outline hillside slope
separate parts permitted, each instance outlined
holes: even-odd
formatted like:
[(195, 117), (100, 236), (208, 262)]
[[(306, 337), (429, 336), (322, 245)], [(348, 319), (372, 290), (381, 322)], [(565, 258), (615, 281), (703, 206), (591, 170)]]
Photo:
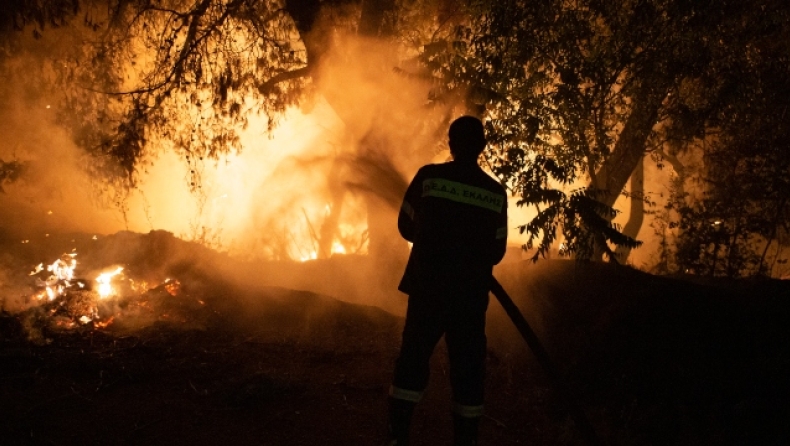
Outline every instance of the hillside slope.
[[(121, 233), (96, 242), (87, 238), (79, 249), (86, 268), (97, 269), (115, 261), (142, 278), (178, 277), (178, 293), (163, 284), (137, 295), (99, 304), (99, 312), (116, 316), (105, 329), (91, 323), (67, 328), (52, 321), (69, 317), (65, 304), (32, 305), (0, 315), (0, 444), (16, 444), (363, 445), (378, 444), (384, 429), (385, 397), (404, 319), (381, 309), (396, 305), (339, 301), (353, 283), (350, 275), (327, 285), (326, 294), (300, 289), (298, 279), (305, 271), (372, 271), (364, 257), (335, 258), (306, 264), (255, 264), (232, 259), (164, 233), (139, 234)], [(705, 445), (789, 444), (790, 390), (790, 283), (775, 281), (696, 282), (679, 278), (658, 277), (615, 265), (549, 261), (508, 263), (497, 267), (496, 274), (536, 331), (605, 445)], [(493, 297), (489, 312), (489, 344), (486, 416), (482, 424), (481, 444), (583, 444), (554, 389)], [(441, 343), (432, 362), (432, 380), (412, 426), (416, 445), (448, 444), (450, 438), (448, 364)], [(24, 246), (4, 250), (5, 282), (27, 280), (27, 264), (41, 254), (16, 251)], [(258, 277), (277, 276), (282, 286), (271, 286)]]

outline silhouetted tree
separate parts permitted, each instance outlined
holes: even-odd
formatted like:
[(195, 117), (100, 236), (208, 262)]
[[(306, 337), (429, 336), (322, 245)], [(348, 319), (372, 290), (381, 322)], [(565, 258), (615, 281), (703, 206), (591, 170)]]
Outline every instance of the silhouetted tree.
[[(198, 0), (50, 0), (10, 10), (3, 20), (18, 27), (35, 20), (41, 26), (51, 16), (57, 22), (80, 16), (85, 36), (83, 44), (54, 62), (62, 82), (80, 87), (65, 90), (64, 120), (93, 161), (94, 172), (121, 189), (134, 187), (139, 170), (163, 149), (173, 149), (187, 162), (196, 164), (240, 148), (237, 134), (252, 113), (264, 113), (272, 127), (287, 107), (307, 103), (321, 87), (321, 68), (339, 30), (396, 42), (398, 54), (381, 57), (360, 48), (356, 57), (370, 57), (371, 73), (385, 73), (399, 60), (398, 73), (433, 86), (427, 100), (440, 111), (438, 121), (463, 111), (484, 117), (491, 139), (485, 162), (525, 206), (538, 207), (537, 218), (521, 226), (540, 255), (545, 254), (561, 232), (568, 252), (581, 257), (613, 256), (613, 245), (636, 247), (635, 233), (624, 234), (612, 223), (614, 203), (643, 157), (661, 150), (671, 155), (701, 147), (694, 143), (717, 131), (730, 148), (747, 147), (750, 136), (737, 124), (739, 113), (774, 113), (777, 107), (757, 105), (779, 95), (777, 88), (787, 83), (787, 34), (790, 6), (779, 0), (718, 1), (658, 0), (610, 1), (595, 0), (503, 1), (485, 2), (459, 0)], [(359, 156), (375, 158), (377, 147), (399, 144), (373, 132), (361, 138)], [(760, 68), (769, 57), (778, 59), (774, 73)], [(353, 119), (353, 110), (336, 107), (341, 119)], [(377, 120), (386, 115), (386, 107), (370, 107)], [(581, 180), (587, 186), (567, 192), (567, 186)], [(199, 169), (193, 169), (195, 186), (200, 184)], [(416, 126), (403, 134), (420, 131)]]
[[(470, 2), (480, 19), (460, 24), (450, 40), (435, 43), (423, 53), (424, 63), (439, 80), (434, 96), (441, 99), (463, 90), (467, 99), (486, 111), (493, 137), (488, 159), (495, 173), (521, 197), (520, 204), (540, 207), (539, 216), (523, 228), (539, 246), (536, 256), (547, 253), (559, 229), (563, 233), (568, 251), (584, 257), (611, 254), (609, 244), (635, 246), (634, 240), (622, 236), (611, 223), (612, 206), (641, 159), (672, 140), (679, 147), (704, 135), (704, 129), (715, 127), (718, 114), (734, 102), (751, 99), (730, 96), (731, 85), (761, 42), (778, 41), (786, 34), (789, 12), (785, 2), (756, 0), (744, 2), (716, 1), (689, 2), (684, 0), (588, 1), (559, 0), (540, 2), (507, 0), (495, 2)], [(569, 193), (551, 184), (568, 184), (576, 180), (588, 181), (589, 187)], [(740, 77), (739, 82), (759, 82)]]
[(681, 195), (671, 203), (679, 214), (678, 226), (681, 231), (677, 247), (679, 268), (701, 274), (734, 277), (757, 275), (772, 275), (774, 264), (786, 262), (790, 219), (790, 159), (787, 154), (790, 143), (790, 127), (788, 117), (790, 86), (787, 82), (787, 53), (783, 56), (765, 52), (750, 65), (758, 81), (733, 86), (729, 94), (741, 98), (719, 113), (717, 133), (709, 137), (705, 146), (704, 167), (694, 174), (702, 189), (701, 197), (694, 199)]

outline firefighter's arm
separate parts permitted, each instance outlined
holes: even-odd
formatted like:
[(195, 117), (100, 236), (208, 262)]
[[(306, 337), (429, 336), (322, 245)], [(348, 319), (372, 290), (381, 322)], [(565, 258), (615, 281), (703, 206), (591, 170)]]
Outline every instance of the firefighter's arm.
[(403, 238), (410, 242), (414, 242), (415, 230), (415, 210), (421, 197), (421, 176), (419, 171), (408, 187), (401, 206), (398, 217), (398, 228), (400, 233)]
[(492, 258), (494, 266), (501, 261), (505, 254), (507, 245), (507, 236), (508, 232), (507, 221), (508, 223), (507, 214), (507, 202), (506, 200), (498, 219), (497, 229)]

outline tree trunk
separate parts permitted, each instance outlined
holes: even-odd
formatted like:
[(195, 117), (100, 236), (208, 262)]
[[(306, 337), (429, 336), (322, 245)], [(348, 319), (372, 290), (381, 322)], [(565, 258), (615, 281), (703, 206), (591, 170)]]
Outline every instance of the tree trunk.
[(593, 176), (592, 186), (606, 193), (601, 201), (610, 206), (614, 204), (625, 186), (632, 173), (645, 154), (647, 140), (656, 122), (659, 110), (667, 92), (665, 86), (654, 83), (641, 87), (633, 99), (634, 107), (623, 128), (612, 152)]
[[(623, 128), (612, 152), (603, 163), (597, 172), (591, 175), (591, 185), (603, 193), (600, 201), (608, 206), (613, 206), (637, 166), (645, 154), (647, 141), (657, 120), (659, 110), (667, 92), (667, 83), (658, 82), (646, 83), (640, 86), (632, 99), (634, 106)], [(595, 238), (595, 244), (593, 260), (602, 260), (604, 239), (600, 236)]]
[[(624, 225), (622, 232), (629, 237), (636, 238), (643, 224), (644, 218), (645, 203), (644, 198), (644, 157), (639, 161), (631, 177), (629, 194), (631, 203), (628, 222)], [(622, 246), (617, 246), (616, 253), (617, 258), (620, 263), (626, 263), (632, 249)]]
[[(682, 163), (678, 157), (666, 152), (662, 151), (661, 154), (664, 160), (668, 162), (675, 172), (678, 177), (674, 180), (669, 200), (685, 200), (685, 183), (687, 175), (686, 167)], [(665, 229), (663, 245), (665, 264), (665, 269), (667, 272), (674, 271), (676, 267), (676, 250), (677, 242), (684, 232), (678, 224), (672, 232), (673, 242), (666, 241), (668, 236)], [(665, 216), (667, 228), (673, 219), (678, 218), (677, 213), (667, 209)]]

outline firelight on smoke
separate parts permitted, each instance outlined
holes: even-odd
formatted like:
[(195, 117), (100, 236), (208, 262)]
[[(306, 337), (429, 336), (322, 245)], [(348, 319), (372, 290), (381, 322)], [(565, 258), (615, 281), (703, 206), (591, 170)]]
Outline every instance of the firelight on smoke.
[(346, 250), (345, 246), (341, 243), (337, 241), (336, 240), (333, 244), (333, 245), (331, 250), (332, 254), (346, 254)]
[[(174, 152), (163, 153), (142, 175), (139, 193), (129, 197), (128, 205), (129, 231), (144, 232), (154, 229), (167, 230), (184, 239), (207, 243), (213, 248), (235, 255), (273, 260), (309, 261), (337, 254), (365, 254), (367, 227), (366, 203), (360, 193), (345, 189), (344, 177), (351, 168), (344, 160), (358, 149), (353, 142), (348, 142), (345, 125), (325, 101), (319, 100), (309, 113), (296, 109), (289, 110), (270, 134), (267, 119), (262, 116), (251, 116), (247, 126), (239, 135), (243, 151), (221, 155), (218, 160), (195, 161), (196, 165), (188, 165)], [(192, 170), (201, 174), (198, 190), (189, 190), (183, 182)]]

